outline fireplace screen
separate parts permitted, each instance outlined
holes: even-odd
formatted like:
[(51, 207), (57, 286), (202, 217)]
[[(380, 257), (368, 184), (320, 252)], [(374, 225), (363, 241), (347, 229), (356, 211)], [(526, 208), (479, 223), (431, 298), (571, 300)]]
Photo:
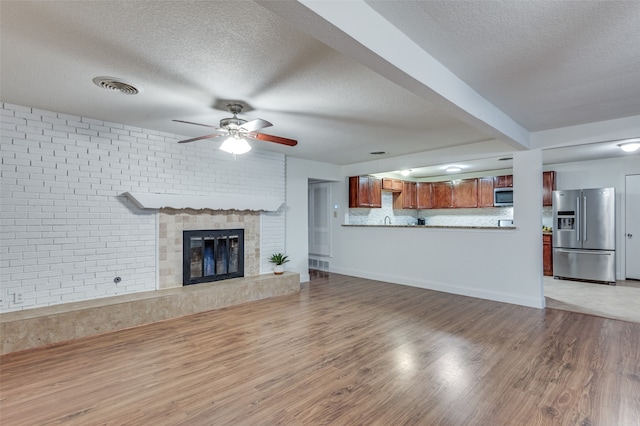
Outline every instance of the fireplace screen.
[(231, 229), (229, 230), (209, 230), (183, 231), (183, 284), (187, 285), (220, 280), (244, 276), (244, 229)]

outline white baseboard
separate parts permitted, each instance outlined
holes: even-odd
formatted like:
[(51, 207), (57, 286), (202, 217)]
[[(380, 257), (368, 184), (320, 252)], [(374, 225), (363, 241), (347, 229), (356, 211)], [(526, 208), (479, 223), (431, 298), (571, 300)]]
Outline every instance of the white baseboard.
[(417, 280), (413, 278), (403, 277), (395, 275), (379, 274), (375, 274), (363, 271), (346, 268), (332, 267), (331, 272), (363, 278), (410, 286), (465, 296), (494, 301), (513, 304), (540, 309), (544, 309), (545, 305), (545, 300), (543, 295), (541, 299), (525, 297), (518, 295), (475, 288), (461, 286), (453, 284), (437, 282), (428, 280)]

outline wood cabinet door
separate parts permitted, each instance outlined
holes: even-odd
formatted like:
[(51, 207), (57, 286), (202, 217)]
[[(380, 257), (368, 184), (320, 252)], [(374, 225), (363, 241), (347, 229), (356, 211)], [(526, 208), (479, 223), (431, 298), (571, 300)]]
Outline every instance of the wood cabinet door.
[(369, 177), (367, 176), (358, 176), (358, 201), (359, 199), (358, 206), (361, 207), (370, 207), (370, 194), (371, 196)]
[(552, 193), (555, 188), (555, 171), (548, 171), (543, 173), (543, 206), (552, 206), (553, 195)]
[(478, 178), (478, 207), (493, 207), (494, 197), (494, 181), (493, 177)]
[(374, 176), (364, 176), (354, 176), (349, 178), (349, 208), (378, 208), (382, 206), (381, 190), (382, 188), (382, 179), (373, 177)]
[(553, 263), (552, 240), (552, 235), (543, 235), (543, 274), (546, 276), (553, 276)]
[(433, 208), (450, 208), (453, 206), (452, 201), (452, 182), (448, 181), (442, 182), (432, 182), (432, 200)]
[(478, 204), (478, 183), (477, 179), (465, 179), (454, 181), (453, 188), (453, 207), (458, 208), (475, 208)]
[(398, 194), (394, 194), (393, 209), (415, 209), (417, 205), (417, 199), (416, 182), (402, 181), (402, 191)]
[(389, 191), (397, 192), (401, 192), (402, 190), (402, 181), (400, 180), (387, 178), (383, 178), (382, 181), (382, 190)]
[(431, 209), (433, 205), (432, 200), (432, 183), (428, 182), (418, 182), (416, 187), (417, 195), (417, 209)]
[(494, 177), (494, 187), (497, 188), (512, 187), (513, 185), (513, 175), (505, 175), (501, 176), (498, 176)]
[(382, 208), (382, 179), (371, 176), (369, 176), (370, 188), (369, 199), (370, 207), (375, 208)]
[[(349, 208), (355, 208), (364, 207), (361, 205), (362, 201), (362, 197), (363, 193), (361, 184), (362, 178), (361, 176), (353, 176), (349, 178)], [(367, 201), (367, 207), (368, 205), (368, 199)]]
[(403, 208), (408, 209), (415, 209), (417, 206), (417, 186), (416, 182), (403, 182)]

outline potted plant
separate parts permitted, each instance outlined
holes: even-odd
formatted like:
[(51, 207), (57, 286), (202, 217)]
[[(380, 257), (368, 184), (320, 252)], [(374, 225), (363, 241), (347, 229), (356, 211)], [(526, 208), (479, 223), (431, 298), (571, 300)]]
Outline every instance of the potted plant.
[(283, 264), (289, 261), (288, 256), (287, 256), (282, 253), (275, 253), (269, 258), (269, 262), (270, 262), (274, 264), (274, 273), (277, 274), (281, 274), (284, 272), (284, 268)]

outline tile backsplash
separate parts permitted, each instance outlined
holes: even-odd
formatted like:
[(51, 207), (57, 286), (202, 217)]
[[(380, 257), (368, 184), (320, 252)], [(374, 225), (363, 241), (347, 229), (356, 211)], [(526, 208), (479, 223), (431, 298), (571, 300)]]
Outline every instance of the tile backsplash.
[(553, 216), (552, 207), (548, 206), (550, 207), (543, 207), (542, 214), (542, 225), (546, 227), (553, 228)]
[(349, 209), (349, 219), (348, 224), (361, 225), (367, 224), (372, 225), (384, 224), (385, 216), (389, 217), (392, 225), (416, 225), (418, 216), (416, 210), (394, 210), (392, 206), (393, 204), (393, 193), (384, 191), (382, 194), (382, 208), (353, 208)]
[(513, 207), (492, 207), (488, 208), (467, 208), (418, 210), (418, 217), (425, 218), (425, 225), (438, 226), (482, 226), (493, 227), (498, 226), (498, 221), (505, 219), (509, 220), (513, 219)]

